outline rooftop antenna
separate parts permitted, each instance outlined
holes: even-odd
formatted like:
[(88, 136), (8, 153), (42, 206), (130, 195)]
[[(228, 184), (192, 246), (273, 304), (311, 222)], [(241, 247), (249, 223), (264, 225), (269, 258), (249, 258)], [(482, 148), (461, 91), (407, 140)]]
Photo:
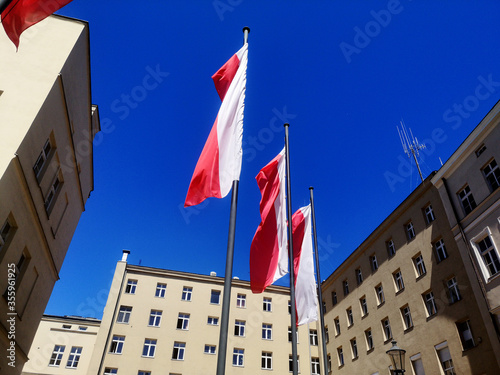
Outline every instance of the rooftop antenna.
[(419, 150), (424, 149), (426, 145), (422, 144), (419, 144), (417, 138), (413, 136), (410, 128), (409, 131), (409, 135), (403, 120), (400, 121), (401, 126), (401, 130), (397, 127), (398, 132), (402, 145), (404, 151), (410, 159), (413, 155), (420, 177), (423, 183), (424, 180), (417, 158), (419, 155)]

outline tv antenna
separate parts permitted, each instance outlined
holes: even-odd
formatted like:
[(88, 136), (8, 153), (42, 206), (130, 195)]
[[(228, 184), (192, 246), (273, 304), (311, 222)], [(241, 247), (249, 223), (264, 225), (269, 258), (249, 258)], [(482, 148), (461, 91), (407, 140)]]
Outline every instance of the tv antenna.
[(409, 135), (404, 123), (402, 119), (400, 122), (401, 126), (401, 130), (397, 127), (398, 132), (402, 145), (404, 151), (410, 159), (413, 155), (420, 177), (423, 183), (424, 180), (417, 158), (419, 155), (419, 150), (424, 149), (426, 145), (422, 144), (419, 144), (417, 138), (413, 136), (410, 128), (409, 131)]

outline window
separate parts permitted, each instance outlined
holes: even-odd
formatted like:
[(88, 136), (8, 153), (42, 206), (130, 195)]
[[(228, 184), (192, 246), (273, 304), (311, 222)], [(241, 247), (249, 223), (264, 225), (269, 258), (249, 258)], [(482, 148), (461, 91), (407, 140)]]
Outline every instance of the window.
[(119, 312), (117, 318), (117, 323), (123, 323), (128, 324), (130, 319), (132, 308), (133, 307), (127, 306), (120, 306)]
[(477, 243), (482, 258), (485, 265), (488, 270), (490, 277), (496, 275), (500, 270), (500, 262), (498, 257), (497, 252), (493, 244), (490, 236), (486, 236), (486, 237)]
[(0, 229), (0, 250), (1, 250), (7, 241), (7, 240), (9, 236), (13, 231), (12, 229), (14, 229), (9, 220), (8, 218)]
[(336, 332), (335, 331), (336, 336), (340, 335), (341, 331), (340, 325), (340, 321), (338, 317), (334, 319), (334, 324)]
[(183, 287), (182, 298), (180, 298), (184, 301), (191, 301), (192, 293), (192, 287)]
[(373, 349), (374, 348), (373, 337), (372, 338), (372, 333), (371, 329), (369, 329), (365, 331), (365, 336), (367, 348), (367, 351), (369, 351)]
[(464, 350), (466, 350), (474, 347), (475, 345), (472, 333), (470, 326), (470, 322), (471, 321), (467, 320), (466, 321), (460, 322), (456, 324), (460, 337), (463, 349)]
[(438, 263), (442, 261), (448, 257), (448, 256), (444, 243), (445, 242), (441, 239), (434, 243), (434, 246)]
[(78, 364), (82, 351), (82, 347), (72, 347), (71, 350), (70, 355), (69, 355), (66, 367), (71, 368), (77, 368)]
[(210, 303), (213, 304), (220, 304), (220, 296), (221, 292), (218, 290), (212, 290), (211, 293)]
[(268, 352), (262, 352), (261, 363), (261, 368), (264, 369), (272, 370), (272, 353)]
[(262, 339), (271, 340), (272, 338), (272, 326), (271, 324), (263, 323), (262, 326)]
[(371, 257), (370, 255), (370, 262), (371, 268), (373, 272), (377, 270), (379, 266), (378, 267), (378, 262), (375, 254), (374, 253)]
[(172, 355), (172, 359), (175, 360), (184, 360), (185, 350), (185, 348), (186, 344), (181, 342), (174, 342), (174, 345)]
[(359, 268), (355, 270), (356, 275), (357, 285), (359, 285), (363, 282), (363, 278), (361, 269)]
[(352, 354), (352, 358), (354, 359), (358, 358), (358, 352), (356, 339), (355, 338), (350, 341)]
[(212, 325), (218, 325), (219, 318), (215, 317), (210, 317), (209, 315), (207, 322), (207, 324)]
[(391, 258), (395, 255), (396, 251), (394, 241), (391, 239), (386, 242), (386, 245), (389, 258)]
[(157, 340), (155, 339), (145, 339), (145, 341), (142, 354), (143, 357), (154, 357), (156, 346)]
[(413, 324), (410, 309), (408, 305), (400, 309), (403, 320), (405, 330), (409, 329), (413, 327)]
[(439, 359), (443, 370), (445, 375), (456, 375), (454, 368), (453, 363), (449, 349), (446, 342), (443, 343), (438, 345), (435, 348)]
[(242, 294), (238, 294), (237, 296), (236, 305), (237, 307), (242, 308), (246, 308), (246, 295)]
[(423, 364), (420, 353), (417, 354), (410, 357), (411, 364), (413, 371), (414, 375), (425, 375)]
[(476, 156), (479, 157), (486, 149), (486, 147), (483, 143), (475, 152)]
[(166, 289), (167, 285), (166, 284), (158, 283), (156, 288), (155, 297), (157, 297), (164, 298), (165, 296)]
[(346, 309), (347, 323), (348, 321), (348, 327), (352, 326), (354, 322), (353, 319), (352, 308), (350, 307)]
[(234, 335), (244, 337), (245, 335), (245, 321), (240, 320), (236, 320), (235, 322)]
[(490, 163), (485, 166), (482, 171), (487, 183), (490, 190), (492, 192), (497, 189), (500, 185), (500, 170), (495, 160), (493, 159)]
[(418, 277), (420, 277), (426, 274), (426, 270), (423, 258), (424, 257), (420, 254), (413, 258), (413, 261), (415, 268), (417, 276)]
[(325, 337), (325, 342), (328, 343), (330, 339), (329, 340), (329, 335), (328, 326), (326, 326), (324, 327)]
[(151, 372), (149, 371), (139, 370), (138, 373), (138, 375), (151, 375)]
[(384, 318), (382, 321), (382, 324), (384, 336), (385, 341), (392, 339), (392, 330), (391, 332), (390, 322), (388, 318)]
[(178, 318), (177, 325), (177, 329), (186, 330), (188, 330), (189, 326), (189, 322), (190, 314), (183, 313), (179, 313)]
[(450, 303), (454, 303), (460, 300), (461, 300), (461, 295), (458, 286), (458, 284), (455, 277), (453, 277), (447, 280), (447, 282), (448, 291), (450, 302)]
[(396, 292), (399, 292), (403, 290), (404, 288), (404, 284), (402, 274), (400, 270), (397, 270), (393, 275), (394, 280), (396, 289)]
[(332, 301), (332, 305), (335, 306), (338, 302), (337, 298), (337, 294), (336, 291), (334, 291), (331, 293)]
[(125, 291), (126, 294), (135, 294), (137, 285), (137, 280), (130, 280), (130, 278), (127, 282), (126, 288)]
[(111, 375), (118, 374), (118, 369), (114, 368), (105, 368), (104, 373), (104, 375)]
[(288, 314), (291, 314), (291, 302), (289, 299), (287, 303), (288, 309)]
[(243, 367), (242, 366), (244, 365), (244, 349), (240, 349), (234, 348), (233, 353), (233, 366)]
[(83, 331), (85, 331), (89, 328), (84, 326), (80, 326), (79, 325), (78, 330)]
[(431, 224), (435, 219), (435, 216), (431, 205), (429, 204), (423, 209), (425, 218), (427, 224)]
[(343, 281), (343, 286), (344, 296), (347, 296), (349, 293), (349, 288), (348, 281), (347, 279)]
[(52, 210), (55, 200), (60, 191), (62, 187), (63, 182), (62, 175), (58, 172), (55, 177), (46, 195), (44, 204), (47, 212), (48, 214)]
[(465, 214), (466, 215), (473, 211), (477, 206), (469, 186), (467, 184), (462, 190), (457, 193), (458, 197), (462, 206), (462, 207)]
[(270, 312), (272, 311), (272, 299), (267, 297), (264, 297), (263, 300), (263, 311)]
[(311, 329), (310, 328), (309, 333), (310, 345), (315, 346), (319, 345), (318, 344), (318, 335), (317, 330)]
[(328, 366), (327, 371), (329, 374), (332, 370), (332, 363), (331, 354), (327, 354), (327, 366)]
[(434, 296), (432, 291), (428, 292), (423, 295), (424, 301), (426, 308), (428, 317), (431, 316), (435, 315), (437, 312), (437, 307), (436, 305)]
[[(289, 355), (289, 372), (293, 372), (293, 359), (292, 355)], [(297, 354), (297, 365), (298, 373), (300, 373), (299, 357)]]
[(319, 358), (317, 357), (311, 357), (311, 374), (314, 375), (319, 375), (320, 373), (320, 367)]
[(339, 367), (344, 365), (344, 359), (342, 346), (341, 346), (337, 348), (338, 361)]
[(405, 227), (406, 228), (406, 232), (407, 238), (408, 240), (412, 240), (416, 236), (414, 227), (412, 222), (411, 221), (407, 223)]
[(159, 327), (160, 325), (162, 315), (162, 311), (155, 310), (151, 310), (149, 320), (149, 326)]
[(361, 313), (362, 317), (366, 316), (368, 314), (368, 310), (366, 298), (364, 295), (363, 297), (361, 297), (359, 301), (360, 301)]
[(375, 287), (375, 290), (377, 298), (378, 305), (380, 305), (384, 303), (385, 302), (385, 298), (383, 290), (383, 288), (382, 284), (380, 284)]
[[(291, 327), (288, 327), (288, 342), (292, 342), (292, 331)], [(299, 332), (300, 331), (296, 330), (296, 340), (298, 343), (299, 336)]]
[(49, 366), (59, 366), (61, 362), (62, 357), (65, 349), (65, 346), (63, 345), (55, 345), (53, 350), (52, 355), (49, 362)]
[(207, 354), (216, 354), (216, 346), (214, 345), (208, 345), (206, 344), (204, 349), (204, 353)]
[(125, 337), (123, 336), (114, 335), (111, 343), (109, 352), (113, 354), (122, 354)]
[(52, 147), (49, 139), (48, 138), (45, 144), (42, 149), (42, 150), (33, 167), (36, 177), (38, 178), (43, 168), (46, 164), (46, 162), (50, 155), (50, 151), (52, 150)]

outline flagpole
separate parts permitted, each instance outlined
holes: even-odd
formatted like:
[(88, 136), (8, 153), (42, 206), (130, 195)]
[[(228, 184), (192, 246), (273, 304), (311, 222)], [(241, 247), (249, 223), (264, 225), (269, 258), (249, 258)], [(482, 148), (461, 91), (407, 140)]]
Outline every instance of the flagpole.
[(297, 335), (295, 299), (295, 285), (294, 264), (293, 241), (292, 214), (291, 195), (290, 163), (289, 142), (288, 138), (289, 128), (289, 123), (284, 123), (285, 131), (285, 150), (286, 160), (287, 202), (288, 234), (288, 238), (290, 277), (291, 319), (292, 347), (292, 357), (293, 375), (298, 375), (297, 350)]
[[(236, 219), (238, 194), (239, 180), (233, 180), (230, 215), (228, 239), (224, 283), (221, 320), (217, 366), (217, 375), (224, 375), (226, 362), (229, 318), (231, 290), (231, 283), (232, 275), (235, 237)], [(244, 38), (244, 44), (246, 44), (248, 40), (248, 34), (250, 30), (247, 26), (243, 28)]]
[(320, 308), (320, 320), (322, 340), (322, 347), (324, 366), (324, 372), (328, 374), (328, 362), (326, 344), (326, 339), (323, 304), (321, 285), (320, 266), (319, 261), (318, 248), (316, 227), (315, 210), (314, 206), (313, 187), (310, 187), (310, 197), (312, 218), (313, 228), (313, 232), (315, 255), (316, 270), (318, 295), (319, 304)]
[(13, 0), (0, 0), (0, 14), (7, 8), (12, 1)]

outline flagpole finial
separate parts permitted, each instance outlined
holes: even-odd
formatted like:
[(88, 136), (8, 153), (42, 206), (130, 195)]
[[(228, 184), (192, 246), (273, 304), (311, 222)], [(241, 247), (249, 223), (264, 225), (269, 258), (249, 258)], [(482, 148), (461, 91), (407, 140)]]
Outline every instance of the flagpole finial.
[(314, 188), (313, 186), (310, 186), (309, 189), (310, 190), (312, 191)]
[(242, 30), (244, 34), (244, 43), (247, 43), (248, 41), (248, 35), (250, 31), (250, 28), (246, 26), (242, 29)]
[(289, 123), (285, 123), (284, 125), (285, 129), (287, 127), (289, 127)]

